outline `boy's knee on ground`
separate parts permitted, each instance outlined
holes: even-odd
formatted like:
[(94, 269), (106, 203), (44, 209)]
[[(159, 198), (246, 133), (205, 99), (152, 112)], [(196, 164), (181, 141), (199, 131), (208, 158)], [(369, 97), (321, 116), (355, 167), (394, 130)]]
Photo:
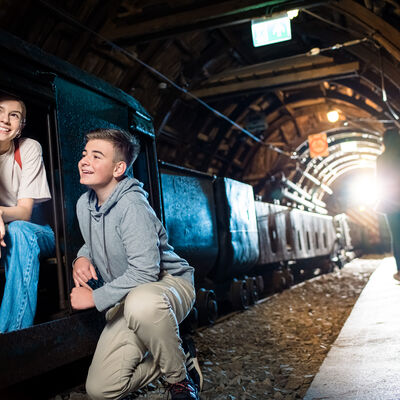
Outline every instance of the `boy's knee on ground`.
[(127, 377), (124, 379), (120, 377), (120, 371), (117, 371), (113, 374), (99, 374), (98, 371), (95, 373), (89, 373), (87, 377), (86, 384), (86, 391), (92, 400), (115, 399), (123, 393), (128, 391), (130, 379)]
[[(92, 399), (115, 399), (122, 394), (132, 390), (132, 378), (138, 367), (142, 363), (147, 351), (144, 345), (137, 339), (135, 335), (131, 335), (116, 333), (113, 340), (110, 342), (101, 341), (101, 348), (97, 349), (88, 373), (86, 383), (86, 390)], [(108, 351), (103, 351), (105, 347)]]
[(103, 381), (95, 378), (95, 376), (93, 379), (89, 379), (89, 375), (86, 382), (86, 391), (90, 398), (90, 399), (95, 400), (114, 399), (116, 394), (112, 391), (111, 391), (105, 386)]
[(86, 383), (86, 391), (92, 400), (103, 399), (105, 398), (103, 388), (99, 385), (101, 385), (101, 380), (99, 380), (94, 377), (93, 378), (89, 375), (88, 375)]

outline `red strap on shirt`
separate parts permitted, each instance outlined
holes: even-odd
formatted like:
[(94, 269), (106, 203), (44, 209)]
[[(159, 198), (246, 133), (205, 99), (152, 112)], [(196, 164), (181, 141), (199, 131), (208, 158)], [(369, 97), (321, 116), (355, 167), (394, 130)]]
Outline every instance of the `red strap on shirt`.
[(15, 140), (14, 143), (15, 148), (14, 153), (14, 158), (17, 163), (20, 167), (22, 170), (22, 163), (21, 158), (19, 145), (19, 141), (17, 140)]

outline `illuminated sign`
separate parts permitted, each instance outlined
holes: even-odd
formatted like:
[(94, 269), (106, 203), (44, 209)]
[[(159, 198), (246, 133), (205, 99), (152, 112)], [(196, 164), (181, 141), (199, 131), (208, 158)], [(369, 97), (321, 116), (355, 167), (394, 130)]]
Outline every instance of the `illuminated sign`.
[(254, 47), (257, 47), (280, 42), (289, 40), (292, 38), (291, 33), (291, 26), (289, 17), (286, 16), (273, 19), (260, 19), (252, 20), (252, 26), (251, 24), (252, 31), (253, 43)]

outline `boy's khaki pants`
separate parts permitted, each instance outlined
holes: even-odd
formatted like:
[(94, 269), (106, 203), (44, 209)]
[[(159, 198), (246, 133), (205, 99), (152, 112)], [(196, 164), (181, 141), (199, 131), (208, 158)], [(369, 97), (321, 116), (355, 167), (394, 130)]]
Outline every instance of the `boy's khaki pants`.
[(87, 392), (93, 400), (108, 399), (120, 399), (125, 395), (148, 384), (162, 374), (169, 383), (176, 383), (186, 377), (185, 358), (179, 334), (178, 325), (187, 316), (193, 305), (195, 298), (195, 292), (193, 286), (183, 278), (174, 277), (169, 274), (164, 274), (161, 279), (157, 282), (143, 284), (131, 290), (123, 303), (118, 304), (108, 311), (106, 315), (107, 323), (100, 337), (88, 374), (86, 385)]

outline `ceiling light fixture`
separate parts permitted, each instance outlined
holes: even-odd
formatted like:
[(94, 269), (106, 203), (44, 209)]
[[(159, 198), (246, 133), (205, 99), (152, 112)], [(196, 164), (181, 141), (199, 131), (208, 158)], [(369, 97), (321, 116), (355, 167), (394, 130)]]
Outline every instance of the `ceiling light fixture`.
[(297, 9), (293, 9), (295, 10), (291, 10), (287, 11), (287, 15), (289, 18), (291, 20), (298, 16), (299, 12), (299, 10)]
[(332, 110), (327, 113), (327, 118), (329, 122), (334, 123), (338, 121), (339, 119), (339, 112), (336, 110)]

